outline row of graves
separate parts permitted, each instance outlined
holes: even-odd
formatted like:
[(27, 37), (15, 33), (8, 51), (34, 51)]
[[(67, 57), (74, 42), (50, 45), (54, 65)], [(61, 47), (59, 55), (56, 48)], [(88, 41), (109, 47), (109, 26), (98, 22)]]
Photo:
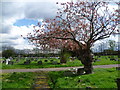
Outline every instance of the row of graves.
[[(44, 62), (53, 64), (54, 65), (61, 64), (59, 62), (52, 59), (53, 58), (59, 59), (60, 61), (59, 57), (49, 57), (49, 59), (41, 60), (44, 58), (42, 57), (23, 57), (17, 56), (19, 57), (10, 57), (6, 59), (4, 57), (1, 63), (8, 65), (12, 65), (16, 63), (21, 63), (19, 62), (23, 60), (22, 64), (24, 65), (28, 65), (31, 64), (32, 61), (36, 62), (38, 65), (42, 65)], [(117, 57), (115, 57), (107, 56), (109, 57), (105, 57), (105, 59), (110, 59), (112, 61), (120, 61)], [(94, 58), (94, 62), (101, 61), (101, 56), (96, 56), (98, 57)], [(70, 57), (71, 61), (74, 61), (75, 59), (76, 58)]]
[(23, 64), (26, 65), (32, 64), (31, 63), (32, 61), (36, 62), (38, 65), (42, 65), (44, 63), (48, 63), (49, 62), (54, 65), (61, 64), (57, 61), (55, 61), (51, 59), (40, 60), (43, 58), (41, 57), (33, 57), (31, 58), (26, 58)]
[(6, 59), (7, 58), (2, 57), (3, 60), (0, 62), (3, 64), (9, 65), (13, 65), (14, 63), (18, 63), (19, 62), (21, 58), (19, 57), (10, 57)]
[(13, 65), (14, 63), (12, 60), (14, 59), (12, 57), (5, 59), (4, 57), (4, 60), (2, 60), (3, 65), (5, 63), (7, 65)]
[[(44, 62), (48, 63), (49, 62), (54, 65), (60, 64), (58, 61), (52, 60), (53, 57), (49, 57), (51, 58), (50, 59), (42, 60), (40, 60), (44, 57), (8, 57), (10, 58), (5, 59), (7, 58), (2, 58), (4, 59), (0, 62), (3, 64), (10, 65), (12, 65), (16, 63), (20, 63), (21, 60), (23, 60), (23, 63), (21, 64), (26, 65), (30, 65), (32, 61), (36, 62), (38, 65), (42, 65)], [(58, 57), (57, 57), (56, 57), (53, 58), (59, 59)]]
[[(26, 57), (25, 62), (24, 60), (24, 65), (28, 65), (33, 61), (35, 61), (38, 65), (42, 65), (44, 63), (49, 63), (53, 65), (61, 64), (60, 63), (60, 58), (58, 57), (49, 57), (48, 59), (42, 60), (40, 60), (44, 58), (42, 57), (33, 57), (29, 58), (31, 57)], [(69, 61), (74, 61), (75, 59), (75, 57), (70, 57), (71, 60)], [(52, 59), (54, 58), (59, 59), (57, 61)]]
[[(107, 56), (103, 58), (108, 59), (111, 61), (120, 61), (120, 59), (117, 57), (111, 56)], [(94, 62), (99, 61), (101, 61), (101, 57), (103, 56), (98, 56), (94, 58)]]

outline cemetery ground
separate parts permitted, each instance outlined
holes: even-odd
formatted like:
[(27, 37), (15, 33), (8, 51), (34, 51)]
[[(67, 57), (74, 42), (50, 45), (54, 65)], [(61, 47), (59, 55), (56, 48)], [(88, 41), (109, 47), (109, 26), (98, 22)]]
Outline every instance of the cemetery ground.
[[(59, 88), (117, 88), (116, 79), (120, 73), (120, 71), (118, 75), (118, 69), (117, 71), (115, 67), (113, 68), (105, 68), (101, 67), (103, 68), (94, 68), (94, 70), (92, 74), (80, 75), (76, 74), (73, 69), (68, 70), (56, 71), (49, 71), (29, 72), (20, 72), (6, 73), (2, 73), (1, 76), (2, 76), (1, 79), (2, 88), (54, 88), (52, 89)], [(29, 64), (25, 65), (24, 62), (26, 62), (26, 60), (25, 58), (21, 58), (19, 61), (15, 59), (11, 60), (15, 63), (12, 65), (6, 65), (5, 63), (1, 64), (3, 70), (4, 69), (22, 69), (43, 68), (47, 68), (54, 67), (52, 68), (59, 67), (69, 67), (78, 66), (82, 66), (82, 65), (79, 60), (76, 59), (72, 61), (70, 60), (68, 60), (66, 64), (62, 64), (58, 63), (61, 61), (57, 58), (40, 58), (36, 60), (37, 59), (29, 58), (30, 62), (31, 61)], [(101, 56), (99, 57), (95, 57), (96, 59), (97, 60), (93, 62), (93, 65), (107, 65), (116, 64), (120, 63), (119, 61), (118, 63), (119, 58), (116, 56), (114, 56), (115, 59), (113, 61), (113, 57), (112, 55), (112, 59), (108, 56)], [(42, 63), (37, 63), (38, 61), (42, 61)], [(73, 71), (72, 73), (68, 71)], [(116, 59), (117, 57), (118, 59), (117, 61)]]
[(39, 72), (19, 72), (7, 73), (3, 73), (2, 76), (2, 88), (50, 88), (54, 89), (59, 88), (117, 88), (116, 79), (120, 73), (120, 71), (118, 75), (118, 70), (115, 69), (117, 68), (95, 68), (92, 74), (80, 75), (74, 74), (76, 73), (70, 73), (66, 72), (69, 70), (59, 71), (53, 71), (47, 72), (43, 71)]
[(49, 76), (50, 80), (49, 79), (49, 84), (51, 88), (117, 88), (117, 85), (115, 81), (118, 76), (118, 71), (114, 68), (96, 68), (95, 70), (94, 68), (94, 72), (93, 74), (83, 75), (67, 74), (65, 74), (65, 71), (61, 71), (55, 72), (56, 71), (49, 72)]
[[(66, 64), (60, 64), (60, 59), (58, 58), (27, 58), (27, 59), (23, 57), (19, 58), (21, 59), (16, 58), (12, 60), (10, 60), (14, 63), (9, 63), (7, 66), (5, 62), (2, 61), (5, 61), (5, 59), (1, 59), (1, 62), (4, 62), (2, 63), (0, 63), (0, 66), (2, 66), (2, 69), (25, 69), (40, 68), (48, 68), (63, 67), (71, 67), (78, 66), (82, 66), (82, 64), (80, 60), (76, 59), (74, 60), (68, 59)], [(111, 56), (113, 57), (107, 56), (102, 56), (98, 57), (95, 57), (95, 59), (93, 63), (93, 65), (103, 65), (116, 64), (120, 64), (119, 60), (120, 60), (120, 58), (117, 57), (119, 56)]]

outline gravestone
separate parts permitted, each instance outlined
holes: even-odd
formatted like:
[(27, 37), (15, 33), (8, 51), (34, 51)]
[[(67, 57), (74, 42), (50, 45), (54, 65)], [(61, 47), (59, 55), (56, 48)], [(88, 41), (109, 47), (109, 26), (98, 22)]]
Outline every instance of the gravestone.
[(93, 89), (90, 87), (86, 87), (86, 89)]
[(120, 62), (120, 59), (118, 59), (118, 62)]
[(24, 65), (28, 65), (32, 62), (30, 60), (26, 60), (24, 63)]
[(102, 56), (97, 56), (100, 58)]
[(8, 61), (8, 65), (13, 65), (15, 63), (12, 61)]
[(31, 62), (26, 62), (25, 60), (24, 65), (29, 65), (30, 63)]
[(38, 61), (38, 64), (41, 65), (42, 63), (42, 61)]
[(9, 61), (10, 61), (9, 57), (7, 60), (6, 58), (6, 64), (7, 66)]
[(53, 61), (52, 64), (55, 65), (59, 63), (57, 61)]
[(30, 60), (26, 60), (26, 62), (32, 62)]
[(118, 61), (118, 59), (112, 58), (109, 60), (114, 61)]
[(53, 62), (53, 60), (50, 60), (50, 62)]
[(48, 62), (48, 60), (44, 60), (44, 62)]
[(94, 61), (95, 63), (97, 59), (94, 59)]
[(100, 61), (98, 58), (96, 61)]
[(73, 61), (76, 59), (73, 57), (70, 58), (72, 62)]
[(83, 75), (85, 73), (84, 68), (78, 68), (77, 71), (78, 76), (79, 75)]
[(16, 59), (16, 62), (19, 62), (19, 59)]
[(115, 58), (115, 61), (118, 61), (118, 58)]
[(6, 63), (6, 60), (3, 60), (2, 63)]
[(39, 59), (34, 59), (34, 61), (37, 61)]
[(116, 70), (120, 70), (120, 67), (116, 67)]
[(94, 62), (99, 61), (101, 60), (98, 59), (94, 59)]

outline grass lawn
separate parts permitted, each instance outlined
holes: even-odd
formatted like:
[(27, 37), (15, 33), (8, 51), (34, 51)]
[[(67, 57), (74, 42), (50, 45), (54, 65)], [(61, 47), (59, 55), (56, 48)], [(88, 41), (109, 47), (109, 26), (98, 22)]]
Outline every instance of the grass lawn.
[(34, 73), (30, 72), (16, 72), (12, 73), (3, 73), (2, 76), (2, 81), (1, 79), (2, 83), (2, 88), (31, 88), (31, 87), (33, 83)]
[[(115, 68), (104, 69), (102, 68), (97, 68), (93, 70), (95, 71), (93, 72), (95, 73), (86, 75), (82, 75), (76, 76), (78, 75), (65, 76), (64, 73), (66, 71), (54, 71), (48, 72), (48, 79), (49, 79), (48, 83), (53, 90), (57, 88), (84, 88), (88, 87), (95, 88), (117, 88), (117, 86), (115, 82), (115, 81), (118, 76), (118, 70), (117, 72)], [(0, 78), (2, 82), (2, 83), (0, 83), (1, 84), (2, 84), (2, 88), (31, 88), (33, 87), (33, 83), (35, 82), (36, 73), (32, 72), (15, 72), (13, 73), (5, 73), (1, 74), (2, 77)], [(120, 72), (119, 73), (120, 75)]]
[(64, 71), (60, 71), (54, 72), (56, 71), (49, 72), (49, 79), (50, 77), (49, 83), (50, 87), (55, 89), (58, 88), (84, 88), (88, 87), (95, 88), (117, 88), (117, 84), (116, 84), (115, 80), (118, 76), (118, 70), (117, 72), (115, 68), (104, 69), (98, 68), (96, 69), (94, 69), (94, 73), (92, 74), (85, 75), (81, 75), (77, 76), (77, 75), (68, 76), (64, 76)]
[[(78, 66), (82, 66), (81, 61), (76, 59), (74, 61), (70, 61), (70, 60), (66, 62), (68, 63), (64, 64), (60, 64), (55, 65), (51, 64), (50, 60), (53, 60), (58, 62), (58, 63), (61, 61), (59, 59), (53, 58), (41, 58), (43, 59), (38, 59), (38, 61), (32, 61), (30, 65), (23, 65), (23, 64), (25, 60), (26, 59), (21, 59), (19, 63), (14, 63), (14, 65), (10, 65), (0, 64), (0, 68), (2, 65), (2, 69), (16, 69), (31, 68), (43, 68), (58, 67), (67, 67)], [(120, 65), (120, 62), (116, 61), (112, 61), (107, 57), (109, 56), (102, 56), (98, 58), (100, 61), (93, 62), (93, 65), (105, 65), (114, 64), (118, 64), (119, 63)], [(37, 62), (41, 60), (43, 63), (42, 65), (38, 65)], [(44, 60), (48, 60), (48, 62), (44, 62)], [(115, 57), (117, 57), (116, 55)], [(14, 59), (13, 61), (15, 61)]]

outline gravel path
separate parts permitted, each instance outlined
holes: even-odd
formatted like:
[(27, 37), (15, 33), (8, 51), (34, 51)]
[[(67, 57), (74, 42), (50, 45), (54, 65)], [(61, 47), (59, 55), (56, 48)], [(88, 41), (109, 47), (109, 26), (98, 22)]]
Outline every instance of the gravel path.
[[(82, 68), (84, 66), (79, 66), (81, 67), (67, 67), (53, 68), (46, 68), (32, 69), (8, 69), (0, 70), (1, 72), (0, 73), (5, 73), (18, 72), (30, 72), (43, 71), (60, 71), (69, 69), (74, 68)], [(116, 67), (120, 67), (120, 64), (116, 64), (112, 65), (98, 65), (92, 67), (94, 68), (109, 68)]]

